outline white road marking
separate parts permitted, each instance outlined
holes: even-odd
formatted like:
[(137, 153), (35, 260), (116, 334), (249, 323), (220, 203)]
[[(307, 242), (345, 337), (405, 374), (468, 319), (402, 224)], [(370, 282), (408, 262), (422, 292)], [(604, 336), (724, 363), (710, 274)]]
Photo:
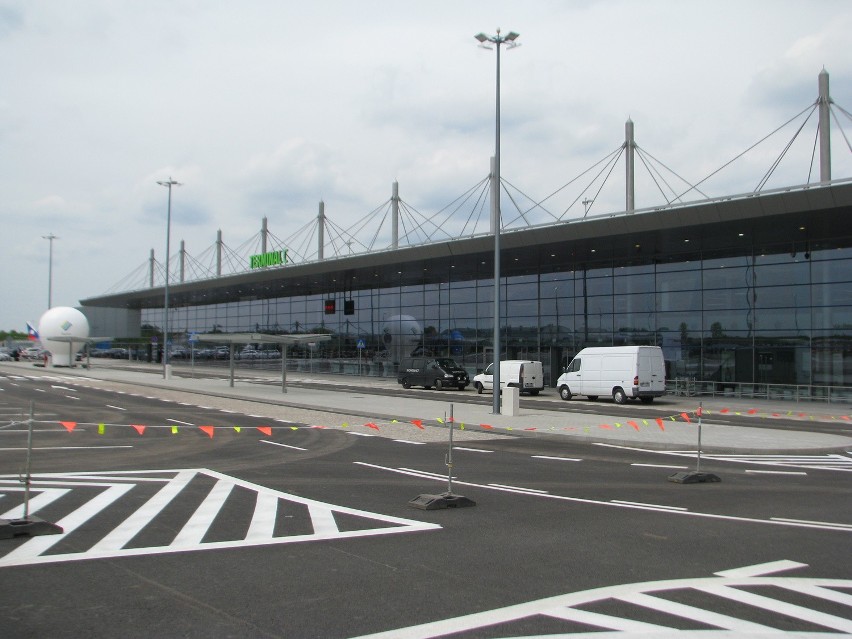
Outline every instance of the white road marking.
[(413, 445), (422, 445), (426, 443), (427, 442), (419, 442), (406, 440), (396, 439), (395, 439), (391, 441), (394, 441), (400, 443), (410, 444)]
[(173, 419), (167, 419), (168, 423), (171, 424), (173, 423), (178, 424), (189, 426), (193, 426), (196, 424)]
[[(35, 537), (2, 554), (6, 547), (0, 545), (0, 567), (102, 558), (150, 555), (197, 550), (218, 549), (336, 539), (437, 530), (441, 525), (379, 514), (325, 503), (273, 490), (207, 469), (177, 469), (179, 470), (86, 472), (35, 476), (32, 492), (57, 491), (55, 498), (37, 497), (30, 502), (32, 512), (43, 509), (47, 502), (60, 500), (61, 496), (79, 489), (100, 489), (97, 495), (56, 523), (64, 528), (64, 534)], [(169, 526), (179, 525), (180, 531), (172, 541), (162, 546), (126, 547), (194, 482), (196, 486), (204, 486), (211, 477), (216, 483), (193, 512), (180, 526), (181, 516), (172, 511)], [(256, 494), (254, 514), (246, 519), (245, 538), (224, 541), (203, 541), (236, 487), (240, 489), (240, 498), (252, 493)], [(143, 490), (155, 483), (162, 483), (163, 487), (106, 535), (91, 544), (91, 537), (98, 535), (98, 527), (87, 529), (82, 525), (102, 511), (121, 512), (125, 503), (119, 499), (131, 490)], [(308, 534), (300, 532), (275, 534), (276, 523), (288, 502), (300, 507), (289, 512), (309, 517), (313, 532)], [(49, 554), (51, 549), (74, 532), (74, 552)], [(17, 483), (17, 478), (0, 476), (0, 496), (21, 490), (21, 486), (3, 486), (4, 483)], [(371, 525), (342, 528), (335, 517), (343, 514), (342, 522), (352, 518), (370, 521)], [(8, 512), (15, 514), (17, 507)]]
[(488, 485), (493, 487), (500, 488), (509, 489), (515, 491), (519, 491), (532, 493), (537, 494), (549, 494), (549, 492), (544, 490), (534, 489), (530, 488), (507, 485), (493, 483)]
[(679, 511), (686, 511), (689, 509), (681, 507), (664, 505), (647, 503), (619, 500), (611, 500), (613, 503), (645, 507), (653, 509), (674, 510)]
[(801, 471), (775, 471), (763, 470), (747, 469), (744, 471), (748, 474), (760, 474), (783, 475), (794, 475), (807, 476), (807, 472)]
[(537, 459), (551, 460), (560, 461), (566, 461), (579, 462), (583, 460), (579, 458), (572, 458), (552, 456), (538, 455), (533, 455), (532, 458)]
[(106, 407), (118, 410), (125, 411), (128, 409), (120, 407), (119, 406), (111, 405), (107, 404)]
[(492, 453), (495, 451), (490, 450), (471, 448), (457, 446), (453, 446), (453, 450), (472, 452), (483, 453)]
[[(513, 622), (520, 622), (525, 629), (536, 616), (592, 625), (598, 628), (657, 637), (696, 639), (708, 637), (751, 636), (830, 637), (836, 634), (781, 630), (782, 620), (766, 625), (709, 610), (710, 603), (699, 608), (671, 600), (668, 593), (697, 591), (710, 593), (786, 617), (792, 615), (809, 623), (847, 632), (852, 620), (794, 605), (752, 591), (761, 590), (771, 595), (777, 587), (852, 608), (852, 597), (841, 591), (852, 588), (851, 580), (780, 577), (766, 576), (757, 571), (765, 569), (770, 573), (805, 565), (785, 560), (719, 572), (715, 577), (643, 582), (605, 587), (551, 597), (492, 610), (366, 635), (355, 639), (427, 639), (468, 633), (488, 634), (488, 629), (500, 625), (510, 634)], [(720, 629), (682, 630), (682, 622), (659, 615), (660, 625), (590, 611), (584, 608), (613, 600), (660, 613)], [(562, 637), (615, 638), (615, 632), (574, 632), (577, 626), (566, 626), (565, 633), (559, 633), (550, 622), (547, 636)]]
[(303, 451), (305, 451), (308, 449), (300, 447), (281, 443), (267, 440), (259, 440), (260, 443), (268, 444), (286, 448)]

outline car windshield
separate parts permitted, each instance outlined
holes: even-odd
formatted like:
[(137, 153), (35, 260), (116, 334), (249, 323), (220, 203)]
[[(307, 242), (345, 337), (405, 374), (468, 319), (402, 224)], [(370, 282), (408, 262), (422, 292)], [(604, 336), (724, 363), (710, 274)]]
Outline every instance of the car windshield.
[(442, 368), (448, 369), (459, 368), (457, 364), (453, 359), (447, 358), (441, 358), (436, 360), (439, 366)]

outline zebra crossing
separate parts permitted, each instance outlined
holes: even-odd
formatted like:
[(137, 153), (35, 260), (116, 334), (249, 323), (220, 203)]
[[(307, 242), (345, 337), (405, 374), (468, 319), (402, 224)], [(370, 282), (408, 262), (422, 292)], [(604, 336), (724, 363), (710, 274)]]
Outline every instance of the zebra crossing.
[[(0, 567), (243, 547), (423, 531), (438, 529), (440, 525), (383, 515), (317, 501), (274, 490), (208, 469), (174, 469), (166, 470), (33, 474), (30, 488), (29, 513), (61, 526), (64, 533), (18, 539), (0, 546)], [(20, 519), (24, 516), (23, 487), (18, 476), (0, 475), (0, 519)]]
[[(380, 639), (398, 637), (425, 639), (479, 630), (498, 625), (504, 633), (511, 633), (515, 624), (521, 633), (529, 630), (532, 623), (541, 622), (549, 628), (549, 634), (536, 634), (535, 637), (613, 637), (617, 635), (690, 638), (789, 636), (804, 637), (848, 636), (852, 631), (852, 580), (781, 576), (776, 573), (805, 569), (808, 565), (788, 560), (772, 562), (716, 572), (712, 577), (667, 580), (619, 585), (566, 594), (440, 621), (363, 636), (356, 639)], [(521, 634), (511, 634), (518, 639), (523, 639)]]
[[(702, 453), (702, 460), (711, 460), (765, 466), (828, 470), (844, 472), (852, 472), (852, 456), (840, 454), (803, 455), (791, 454), (722, 454)], [(666, 454), (682, 456), (694, 457), (697, 452), (666, 451)]]

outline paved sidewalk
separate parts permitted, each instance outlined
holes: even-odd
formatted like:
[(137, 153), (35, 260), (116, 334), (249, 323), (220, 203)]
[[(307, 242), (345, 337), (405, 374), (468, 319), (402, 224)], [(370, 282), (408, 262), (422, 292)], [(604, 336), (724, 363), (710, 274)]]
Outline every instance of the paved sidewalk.
[[(84, 368), (35, 368), (31, 363), (0, 363), (0, 375), (25, 374), (65, 375), (164, 391), (196, 394), (224, 402), (247, 402), (264, 405), (300, 423), (332, 427), (372, 425), (367, 432), (394, 437), (422, 436), (424, 430), (436, 431), (434, 442), (446, 438), (446, 426), (451, 410), (458, 436), (559, 436), (585, 441), (670, 450), (696, 450), (698, 434), (698, 404), (702, 404), (702, 450), (709, 452), (767, 453), (796, 451), (821, 452), (852, 451), (852, 423), (850, 407), (843, 404), (801, 403), (752, 399), (666, 397), (650, 405), (630, 404), (631, 416), (599, 415), (552, 410), (547, 401), (534, 402), (535, 408), (522, 407), (517, 416), (492, 414), (491, 404), (459, 403), (457, 393), (413, 389), (406, 395), (377, 395), (371, 389), (400, 388), (392, 379), (309, 374), (287, 372), (287, 393), (282, 392), (280, 371), (237, 370), (233, 388), (224, 370), (215, 370), (221, 377), (191, 377), (190, 367), (173, 368), (171, 379), (163, 379), (161, 367), (143, 364), (119, 368), (112, 363)], [(727, 413), (736, 413), (754, 421), (757, 427), (724, 425), (713, 421)], [(782, 417), (801, 421), (801, 430), (773, 429), (766, 422)], [(813, 432), (815, 423), (832, 431), (836, 425), (837, 433)], [(300, 385), (308, 381), (324, 384), (322, 389)], [(556, 398), (555, 389), (546, 392)]]

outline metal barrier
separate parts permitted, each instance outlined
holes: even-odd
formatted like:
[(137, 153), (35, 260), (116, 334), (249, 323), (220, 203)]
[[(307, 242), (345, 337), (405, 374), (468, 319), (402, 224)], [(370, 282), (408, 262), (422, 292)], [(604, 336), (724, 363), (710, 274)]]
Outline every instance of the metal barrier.
[(691, 397), (698, 396), (794, 401), (795, 402), (806, 402), (817, 401), (829, 403), (852, 403), (852, 387), (844, 386), (810, 385), (753, 383), (705, 381), (685, 378), (667, 379), (667, 393), (674, 395)]

